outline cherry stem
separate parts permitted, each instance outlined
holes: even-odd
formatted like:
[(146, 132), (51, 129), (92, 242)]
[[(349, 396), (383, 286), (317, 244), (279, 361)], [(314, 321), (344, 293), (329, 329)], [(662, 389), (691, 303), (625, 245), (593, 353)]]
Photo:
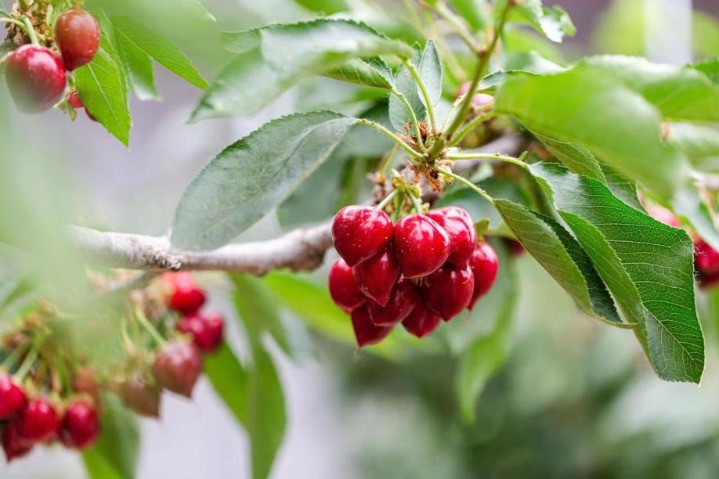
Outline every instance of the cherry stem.
[(12, 351), (12, 353), (7, 356), (0, 366), (3, 369), (9, 371), (11, 366), (16, 366), (20, 357), (28, 348), (30, 342), (26, 341)]
[(475, 192), (484, 198), (492, 204), (494, 204), (494, 199), (482, 189), (467, 179), (448, 170), (443, 168), (438, 168), (438, 171), (462, 183)]
[(398, 192), (397, 188), (390, 193), (379, 203), (377, 207), (381, 210), (383, 210), (394, 198), (398, 193)]
[(469, 134), (478, 126), (482, 123), (486, 121), (496, 117), (496, 112), (488, 112), (475, 118), (462, 128), (458, 134), (454, 137), (453, 137), (449, 143), (449, 146), (456, 146)]
[(35, 45), (39, 45), (39, 41), (36, 34), (33, 26), (30, 20), (27, 16), (22, 16), (22, 22), (29, 37), (30, 37), (31, 43)]
[(410, 154), (411, 157), (419, 159), (423, 159), (424, 158), (420, 153), (416, 151), (408, 144), (396, 135), (386, 128), (378, 123), (370, 120), (364, 119), (358, 119), (357, 124), (369, 126), (377, 130), (390, 138), (394, 141), (401, 147)]
[(505, 162), (517, 165), (524, 169), (527, 169), (527, 164), (523, 162), (520, 158), (498, 154), (486, 153), (470, 153), (466, 154), (462, 154), (448, 155), (447, 159), (454, 161), (481, 160), (493, 160)]
[(167, 342), (159, 333), (153, 326), (146, 317), (143, 312), (138, 309), (136, 312), (136, 316), (139, 322), (147, 331), (153, 339), (159, 346), (163, 346), (167, 344)]
[(423, 206), (421, 202), (415, 195), (410, 192), (408, 192), (407, 196), (408, 196), (413, 206), (413, 207), (418, 214), (423, 214), (424, 210)]
[[(25, 30), (26, 28), (25, 24), (20, 21), (9, 17), (1, 18), (0, 17), (0, 22), (5, 23), (11, 23), (19, 26)], [(4, 12), (0, 12), (0, 14), (6, 15), (6, 13)]]
[(409, 61), (402, 59), (403, 63), (417, 84), (423, 97), (427, 112), (430, 124), (430, 128), (433, 133), (437, 133), (435, 115), (433, 105), (426, 86), (414, 64)]
[(37, 339), (37, 338), (33, 340), (30, 352), (25, 358), (22, 364), (18, 370), (15, 375), (18, 381), (22, 381), (29, 372), (33, 366), (39, 354), (40, 347), (42, 343), (42, 339)]
[(385, 157), (382, 162), (379, 168), (379, 171), (384, 174), (386, 171), (391, 161), (394, 157), (399, 147), (398, 143), (397, 145), (396, 143), (390, 151)]

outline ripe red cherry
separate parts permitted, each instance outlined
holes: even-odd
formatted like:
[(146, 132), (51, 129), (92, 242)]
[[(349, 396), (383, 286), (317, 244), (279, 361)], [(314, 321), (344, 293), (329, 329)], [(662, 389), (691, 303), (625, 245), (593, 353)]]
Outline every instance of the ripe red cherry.
[(402, 324), (409, 333), (419, 338), (421, 338), (431, 333), (437, 328), (441, 321), (441, 317), (428, 309), (422, 302), (417, 304), (408, 317), (403, 320)]
[(336, 250), (349, 266), (353, 266), (374, 256), (390, 242), (393, 232), (393, 225), (388, 215), (376, 207), (354, 205), (345, 207), (339, 211), (335, 217), (332, 228), (332, 237)]
[(426, 215), (432, 219), (446, 231), (450, 239), (450, 254), (447, 261), (459, 266), (465, 265), (474, 250), (476, 242), (476, 234), (473, 221), (468, 212), (462, 208), (451, 206), (431, 211)]
[(397, 285), (387, 305), (383, 307), (379, 304), (373, 301), (368, 301), (368, 306), (370, 318), (373, 323), (378, 326), (392, 327), (405, 319), (420, 300), (419, 295), (415, 286), (410, 280), (402, 279)]
[(490, 244), (485, 242), (477, 245), (473, 254), (470, 259), (470, 264), (474, 277), (474, 291), (468, 309), (472, 310), (477, 300), (486, 294), (492, 287), (497, 277), (499, 262), (495, 251)]
[(64, 13), (58, 18), (55, 27), (55, 39), (61, 53), (65, 68), (69, 71), (90, 63), (97, 52), (100, 44), (100, 28), (96, 19), (88, 12), (79, 8), (75, 8)]
[(33, 444), (23, 441), (18, 432), (18, 424), (15, 422), (10, 422), (5, 425), (2, 435), (2, 446), (8, 463), (25, 456), (32, 450)]
[(330, 295), (336, 305), (345, 312), (349, 314), (354, 309), (366, 301), (366, 298), (359, 288), (357, 284), (352, 270), (343, 259), (339, 259), (331, 267), (328, 278), (328, 283)]
[(61, 423), (60, 418), (56, 410), (49, 400), (42, 398), (37, 398), (30, 401), (22, 412), (17, 422), (18, 426), (18, 432), (22, 440), (32, 443), (46, 442), (54, 439), (60, 428)]
[[(494, 98), (490, 95), (483, 93), (478, 93), (473, 96), (471, 105), (473, 109), (477, 110), (486, 106), (494, 102)], [(458, 90), (456, 96), (458, 98), (467, 94), (471, 85), (471, 82), (466, 82), (461, 85)]]
[(61, 100), (66, 86), (66, 73), (62, 61), (47, 48), (37, 45), (24, 45), (15, 50), (8, 55), (5, 66), (6, 81), (13, 100), (19, 110), (26, 113), (37, 113), (48, 110)]
[(425, 215), (411, 214), (400, 219), (395, 226), (393, 247), (401, 268), (402, 274), (407, 278), (415, 278), (427, 276), (444, 264), (450, 253), (450, 241), (447, 232), (432, 219)]
[(368, 306), (365, 304), (352, 311), (351, 316), (351, 320), (357, 343), (359, 348), (379, 343), (392, 331), (391, 327), (376, 326), (372, 322), (369, 315)]
[(508, 250), (511, 257), (516, 258), (522, 256), (525, 252), (523, 245), (518, 241), (513, 239), (507, 238), (503, 238), (503, 242)]
[(670, 226), (678, 228), (681, 226), (681, 222), (677, 216), (669, 210), (665, 208), (655, 204), (651, 204), (645, 208), (649, 215), (658, 221)]
[(168, 301), (168, 307), (183, 314), (188, 315), (195, 313), (202, 307), (205, 302), (206, 298), (204, 291), (196, 283), (190, 273), (182, 272), (178, 273), (171, 273), (163, 276), (163, 279), (170, 285), (171, 289), (170, 295)]
[(6, 420), (12, 418), (20, 413), (26, 405), (26, 395), (22, 388), (17, 384), (15, 382), (11, 376), (7, 374), (2, 374), (0, 377), (0, 420)]
[(176, 341), (168, 344), (157, 353), (153, 366), (153, 371), (158, 382), (163, 388), (189, 398), (192, 396), (192, 392), (202, 369), (202, 362), (197, 348), (192, 344), (182, 341)]
[(60, 433), (60, 437), (63, 444), (67, 447), (73, 449), (84, 449), (92, 445), (98, 438), (100, 431), (100, 421), (96, 409), (86, 402), (82, 401), (76, 401), (69, 406), (64, 416)]
[(137, 413), (143, 416), (155, 418), (159, 417), (161, 398), (161, 387), (157, 384), (150, 384), (139, 374), (128, 379), (120, 385), (120, 396), (125, 406)]
[(470, 266), (458, 267), (451, 264), (447, 264), (427, 277), (422, 289), (422, 293), (425, 304), (429, 309), (438, 314), (446, 321), (452, 319), (468, 306), (473, 296), (475, 285), (474, 276)]
[(224, 318), (220, 315), (216, 313), (206, 313), (198, 312), (193, 315), (182, 318), (177, 324), (177, 330), (188, 335), (192, 336), (194, 345), (203, 353), (210, 353), (216, 350), (222, 342), (224, 329)]
[(80, 109), (84, 108), (84, 105), (77, 91), (73, 91), (68, 95), (67, 100), (70, 106), (75, 109)]
[(353, 269), (354, 277), (359, 288), (364, 295), (378, 303), (382, 306), (386, 306), (390, 299), (394, 287), (400, 276), (400, 270), (394, 255), (390, 249), (386, 248), (378, 253), (373, 257), (357, 265)]

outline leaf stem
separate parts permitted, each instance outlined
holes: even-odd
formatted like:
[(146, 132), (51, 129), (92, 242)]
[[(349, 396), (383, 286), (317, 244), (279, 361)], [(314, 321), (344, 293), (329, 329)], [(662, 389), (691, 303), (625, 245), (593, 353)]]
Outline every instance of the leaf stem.
[(459, 132), (455, 137), (453, 137), (449, 143), (449, 146), (455, 146), (458, 144), (469, 134), (478, 126), (482, 123), (486, 121), (496, 117), (496, 112), (489, 112), (478, 116), (468, 123)]
[(364, 119), (358, 119), (357, 124), (368, 126), (373, 128), (382, 133), (390, 138), (394, 141), (401, 147), (410, 154), (411, 157), (419, 159), (423, 159), (424, 158), (420, 153), (416, 151), (408, 144), (398, 136), (380, 124), (376, 122), (370, 120)]
[(417, 138), (417, 143), (422, 151), (426, 153), (426, 149), (422, 135), (418, 119), (415, 112), (412, 107), (405, 95), (401, 92), (392, 88), (391, 93), (394, 94), (401, 101), (407, 110), (410, 115), (413, 126), (415, 130), (415, 134)]
[(484, 160), (482, 159), (500, 161), (514, 164), (524, 169), (527, 169), (527, 164), (520, 159), (515, 157), (498, 154), (488, 153), (470, 153), (468, 154), (462, 154), (448, 155), (447, 159), (454, 161), (479, 160)]
[(461, 176), (454, 173), (446, 169), (442, 168), (438, 168), (438, 171), (462, 183), (469, 188), (484, 198), (491, 203), (494, 204), (493, 198), (485, 191), (470, 181)]
[(435, 114), (430, 95), (422, 78), (414, 64), (407, 60), (401, 60), (416, 82), (424, 99), (425, 105), (426, 106), (430, 124), (431, 132), (436, 133), (437, 132)]

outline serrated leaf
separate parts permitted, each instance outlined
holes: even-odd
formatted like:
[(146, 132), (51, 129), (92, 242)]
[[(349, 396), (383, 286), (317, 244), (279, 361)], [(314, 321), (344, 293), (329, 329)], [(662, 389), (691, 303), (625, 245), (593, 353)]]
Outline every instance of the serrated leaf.
[[(436, 106), (442, 98), (442, 79), (443, 75), (441, 59), (433, 41), (428, 40), (422, 53), (418, 69), (420, 77), (427, 91), (431, 105), (425, 105), (427, 108)], [(418, 90), (418, 94), (424, 104), (425, 100)]]
[(626, 204), (639, 211), (645, 211), (638, 197), (636, 184), (612, 168), (605, 164), (600, 165), (605, 178), (605, 184), (614, 195), (615, 196)]
[(204, 250), (216, 248), (231, 241), (291, 194), (297, 186), (321, 165), (329, 156), (355, 120), (332, 112), (314, 112), (293, 115), (269, 122), (248, 136), (229, 146), (209, 163), (192, 182), (185, 192), (176, 211), (171, 240), (174, 247), (185, 250)]
[(276, 25), (238, 33), (227, 33), (223, 35), (223, 43), (229, 51), (237, 53), (233, 60), (223, 68), (207, 90), (191, 116), (194, 121), (215, 117), (253, 114), (272, 102), (282, 93), (309, 76), (322, 74), (337, 69), (351, 59), (388, 54), (407, 56), (412, 55), (412, 50), (404, 43), (386, 38), (366, 25), (347, 20), (333, 19), (323, 19), (314, 21), (289, 25)]
[[(406, 99), (418, 120), (421, 121), (426, 117), (426, 108), (419, 92), (417, 84), (407, 68), (403, 65), (396, 72), (394, 78), (395, 87), (396, 91), (403, 95)], [(393, 128), (398, 131), (404, 131), (405, 127), (412, 119), (411, 115), (406, 106), (397, 95), (392, 94), (389, 98), (389, 114), (390, 122)], [(416, 51), (411, 61), (414, 65), (418, 65), (421, 60), (421, 52)]]
[[(515, 4), (510, 12), (510, 21), (524, 21), (528, 23), (537, 31), (543, 34), (550, 40), (558, 43), (562, 41), (565, 35), (572, 36), (576, 33), (576, 29), (571, 19), (565, 10), (558, 6), (546, 7), (542, 7), (542, 0), (523, 0)], [(507, 0), (503, 0), (495, 7), (498, 14), (502, 12)]]
[(244, 426), (247, 424), (247, 407), (249, 383), (249, 375), (235, 355), (228, 344), (223, 344), (217, 351), (205, 357), (203, 361), (203, 371), (217, 394), (240, 424)]
[(599, 163), (592, 153), (584, 147), (567, 142), (559, 141), (537, 133), (533, 133), (535, 137), (542, 142), (553, 155), (572, 171), (576, 173), (602, 182), (606, 181), (604, 174)]
[(667, 226), (632, 208), (611, 194), (606, 186), (594, 180), (578, 176), (557, 164), (533, 164), (530, 169), (552, 201), (558, 212), (588, 255), (613, 296), (627, 323), (635, 323), (637, 335), (644, 344), (650, 361), (658, 376), (665, 380), (699, 382), (704, 368), (704, 341), (695, 308), (693, 265), (693, 242), (683, 230)]
[(96, 444), (83, 453), (83, 459), (87, 473), (90, 479), (135, 479), (139, 455), (140, 436), (136, 417), (128, 410), (124, 408), (116, 396), (103, 395), (102, 433)]
[(138, 98), (143, 101), (152, 100), (159, 100), (160, 96), (155, 85), (154, 78), (154, 72), (151, 58), (144, 52), (133, 42), (128, 41), (126, 37), (118, 34), (117, 38), (118, 52), (122, 59), (125, 70), (134, 91)]
[(353, 59), (338, 68), (325, 73), (325, 76), (338, 80), (363, 86), (385, 89), (389, 90), (393, 88), (393, 77), (391, 71), (384, 61), (377, 57), (373, 57), (368, 59)]

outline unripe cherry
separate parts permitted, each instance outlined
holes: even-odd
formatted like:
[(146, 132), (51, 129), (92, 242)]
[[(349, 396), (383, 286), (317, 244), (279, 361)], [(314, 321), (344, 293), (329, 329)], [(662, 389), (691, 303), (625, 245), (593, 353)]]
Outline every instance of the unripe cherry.
[(119, 393), (124, 405), (135, 412), (143, 416), (155, 418), (159, 417), (161, 398), (161, 387), (156, 383), (150, 384), (141, 375), (136, 375), (129, 378), (120, 385)]
[(197, 348), (192, 344), (182, 341), (176, 341), (166, 344), (157, 354), (153, 366), (153, 371), (158, 382), (163, 388), (189, 398), (192, 396), (192, 392), (202, 370), (202, 362)]
[(390, 249), (386, 248), (375, 255), (375, 256), (360, 263), (353, 268), (354, 277), (361, 292), (366, 296), (383, 306), (387, 305), (390, 299), (394, 287), (400, 276), (400, 270), (394, 255)]
[(33, 444), (22, 440), (18, 431), (18, 424), (15, 422), (9, 422), (4, 427), (2, 435), (2, 447), (4, 451), (7, 462), (9, 463), (16, 459), (26, 456), (33, 448)]
[(67, 76), (62, 61), (51, 51), (43, 46), (35, 45), (23, 45), (10, 53), (5, 63), (5, 74), (8, 87), (14, 102), (19, 110), (26, 113), (38, 113), (48, 110), (61, 100), (66, 87)]
[(163, 280), (170, 285), (171, 290), (168, 300), (168, 307), (183, 314), (188, 315), (195, 313), (205, 304), (206, 297), (203, 289), (199, 287), (190, 273), (184, 272), (163, 275)]
[(420, 301), (419, 294), (415, 285), (410, 280), (402, 279), (398, 283), (387, 305), (383, 306), (371, 300), (367, 303), (371, 320), (375, 325), (380, 326), (390, 327), (394, 326), (403, 320), (410, 314), (416, 303)]
[(366, 298), (357, 285), (352, 268), (341, 258), (334, 263), (330, 269), (328, 277), (328, 284), (330, 296), (336, 305), (345, 312), (349, 314), (354, 309), (366, 301)]
[(22, 440), (31, 443), (47, 442), (55, 438), (60, 428), (61, 421), (57, 411), (50, 401), (44, 398), (36, 398), (29, 401), (22, 413), (17, 421), (18, 427), (18, 432)]
[(462, 208), (454, 206), (450, 206), (434, 210), (428, 212), (427, 216), (431, 218), (447, 232), (450, 240), (450, 254), (447, 261), (459, 266), (465, 265), (474, 251), (476, 240), (476, 234), (473, 220), (467, 211)]
[(470, 266), (472, 270), (474, 278), (474, 291), (468, 309), (472, 310), (477, 301), (491, 289), (495, 282), (497, 277), (499, 264), (497, 255), (495, 251), (489, 243), (483, 242), (476, 246), (475, 250), (470, 259)]
[(390, 334), (393, 328), (389, 327), (376, 326), (372, 322), (369, 315), (368, 306), (365, 304), (352, 311), (351, 316), (351, 320), (357, 344), (359, 348), (379, 343)]
[(88, 12), (78, 7), (63, 13), (57, 20), (55, 27), (55, 39), (61, 53), (65, 68), (69, 71), (90, 63), (99, 49), (100, 41), (100, 27), (96, 19)]
[(448, 321), (456, 316), (470, 304), (475, 288), (474, 276), (470, 266), (458, 267), (449, 263), (427, 277), (422, 288), (422, 294), (425, 305), (431, 310), (440, 316), (443, 320)]
[(192, 315), (184, 317), (177, 323), (177, 330), (183, 333), (190, 335), (193, 339), (193, 343), (201, 352), (206, 353), (215, 352), (222, 342), (224, 329), (224, 319), (220, 314), (199, 312)]
[(433, 332), (441, 322), (441, 317), (429, 309), (420, 301), (413, 309), (409, 316), (403, 320), (402, 325), (409, 333), (419, 338), (422, 338)]
[(387, 246), (392, 238), (393, 230), (392, 222), (388, 215), (376, 207), (354, 205), (343, 208), (336, 214), (332, 227), (332, 237), (336, 250), (349, 266), (353, 266), (376, 255), (381, 250)]
[(66, 447), (74, 449), (84, 449), (92, 445), (98, 438), (100, 431), (100, 420), (96, 409), (91, 405), (84, 401), (74, 401), (67, 409), (63, 418), (60, 434), (61, 441)]
[(411, 214), (400, 219), (395, 226), (393, 242), (393, 248), (399, 262), (402, 273), (406, 278), (417, 278), (427, 276), (441, 267), (446, 261), (450, 253), (450, 241), (447, 232), (433, 220), (426, 215), (416, 214)]
[(26, 395), (23, 389), (13, 380), (12, 376), (5, 374), (0, 374), (0, 421), (11, 419), (16, 416), (22, 411), (26, 404)]

